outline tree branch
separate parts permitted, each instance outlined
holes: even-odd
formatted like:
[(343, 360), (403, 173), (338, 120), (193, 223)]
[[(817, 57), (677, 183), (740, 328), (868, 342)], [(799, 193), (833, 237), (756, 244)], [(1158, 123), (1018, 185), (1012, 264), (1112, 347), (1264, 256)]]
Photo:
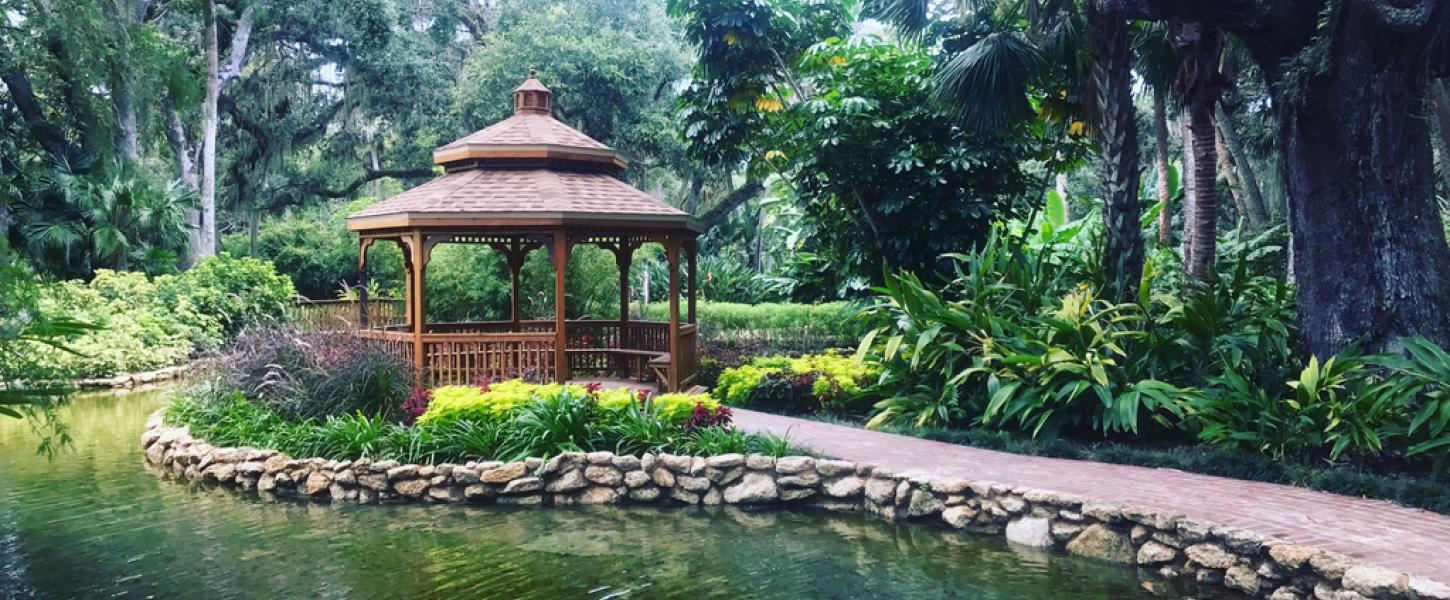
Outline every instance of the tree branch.
[(342, 198), (349, 197), (364, 185), (376, 179), (387, 177), (398, 178), (409, 178), (432, 177), (434, 172), (431, 168), (419, 168), (416, 169), (373, 170), (368, 169), (363, 177), (353, 182), (344, 188), (336, 190), (319, 190), (315, 193), (320, 197), (333, 198)]
[(227, 61), (218, 71), (219, 85), (223, 87), (231, 80), (239, 76), (246, 60), (249, 41), (253, 26), (253, 19), (258, 2), (247, 6), (238, 18), (236, 29), (233, 34)]
[(0, 72), (0, 80), (5, 84), (15, 105), (29, 129), (33, 137), (43, 149), (54, 157), (73, 156), (72, 148), (62, 132), (56, 125), (45, 118), (43, 110), (25, 71), (19, 65)]
[(726, 220), (732, 212), (747, 201), (757, 196), (764, 188), (763, 183), (757, 179), (751, 179), (732, 192), (707, 211), (699, 218), (702, 228), (706, 233)]
[(1167, 20), (1192, 21), (1231, 30), (1258, 30), (1289, 22), (1307, 15), (1311, 20), (1317, 13), (1317, 8), (1325, 0), (1218, 0), (1209, 2), (1201, 0), (1092, 0), (1096, 10), (1106, 16), (1129, 19), (1162, 21)]
[(292, 147), (298, 147), (309, 143), (325, 132), (327, 127), (343, 107), (344, 101), (339, 100), (321, 112), (306, 126), (294, 134), (291, 140)]

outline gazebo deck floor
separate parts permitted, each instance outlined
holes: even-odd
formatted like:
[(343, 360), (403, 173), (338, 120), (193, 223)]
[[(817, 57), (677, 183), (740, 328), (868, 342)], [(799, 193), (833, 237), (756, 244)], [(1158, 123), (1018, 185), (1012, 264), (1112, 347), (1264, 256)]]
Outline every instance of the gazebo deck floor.
[(605, 390), (622, 389), (627, 389), (635, 391), (646, 390), (653, 394), (662, 392), (658, 382), (645, 382), (623, 378), (596, 377), (594, 378), (575, 378), (568, 381), (569, 385), (585, 385), (591, 383), (599, 383)]

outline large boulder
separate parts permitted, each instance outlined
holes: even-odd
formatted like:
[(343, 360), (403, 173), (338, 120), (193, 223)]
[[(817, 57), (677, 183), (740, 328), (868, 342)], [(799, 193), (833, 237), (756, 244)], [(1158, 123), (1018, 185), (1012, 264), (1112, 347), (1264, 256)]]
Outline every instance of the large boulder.
[(1014, 520), (1007, 525), (1005, 533), (1008, 542), (1027, 546), (1043, 548), (1054, 546), (1054, 541), (1050, 531), (1050, 519), (1027, 517)]
[(1126, 536), (1102, 524), (1094, 524), (1086, 529), (1066, 545), (1067, 551), (1077, 555), (1120, 563), (1132, 563), (1135, 558), (1132, 545)]
[(723, 496), (724, 502), (731, 504), (752, 504), (770, 502), (778, 499), (778, 489), (773, 477), (769, 473), (756, 472), (752, 471), (744, 475), (739, 482), (725, 489)]

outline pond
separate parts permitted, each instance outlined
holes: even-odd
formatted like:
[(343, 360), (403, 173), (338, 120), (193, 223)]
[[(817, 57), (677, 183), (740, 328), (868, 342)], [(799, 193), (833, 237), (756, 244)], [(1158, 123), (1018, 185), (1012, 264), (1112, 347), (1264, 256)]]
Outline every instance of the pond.
[(166, 391), (79, 396), (62, 411), (76, 442), (52, 461), (34, 454), (37, 440), (23, 422), (0, 420), (0, 598), (196, 597), (201, 598), (713, 598), (1076, 598), (1093, 599), (1154, 597), (1133, 570), (1061, 555), (1014, 548), (996, 538), (963, 535), (924, 525), (901, 524), (821, 512), (750, 512), (733, 509), (671, 508), (561, 508), (508, 510), (490, 507), (399, 505), (333, 505), (288, 500), (268, 501), (247, 493), (192, 485), (155, 476), (143, 469), (138, 439), (148, 414), (165, 403)]

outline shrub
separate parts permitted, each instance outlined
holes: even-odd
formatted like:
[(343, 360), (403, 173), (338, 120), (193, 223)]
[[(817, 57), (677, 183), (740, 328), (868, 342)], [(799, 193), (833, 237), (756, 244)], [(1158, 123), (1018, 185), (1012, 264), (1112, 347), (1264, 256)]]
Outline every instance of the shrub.
[(249, 258), (235, 258), (224, 254), (204, 260), (182, 274), (158, 277), (156, 282), (162, 299), (169, 304), (187, 301), (200, 313), (217, 317), (227, 334), (234, 334), (247, 327), (279, 321), (285, 314), (297, 293), (290, 279), (278, 274), (270, 262)]
[[(517, 378), (489, 384), (485, 386), (445, 386), (433, 390), (428, 409), (417, 419), (420, 424), (436, 424), (464, 420), (479, 422), (510, 418), (533, 397), (550, 398), (564, 391), (564, 387), (556, 384), (531, 384)], [(583, 393), (583, 386), (568, 386), (570, 392)]]
[(1282, 380), (1282, 367), (1290, 362), (1295, 340), (1292, 288), (1271, 277), (1254, 273), (1279, 251), (1269, 236), (1225, 246), (1220, 272), (1230, 274), (1207, 285), (1186, 283), (1173, 255), (1161, 251), (1148, 262), (1138, 297), (1124, 304), (1098, 300), (1098, 261), (1081, 231), (1097, 231), (1077, 225), (1056, 234), (1027, 235), (1012, 245), (996, 235), (975, 252), (950, 257), (955, 275), (937, 290), (909, 273), (887, 274), (875, 303), (861, 310), (861, 318), (874, 326), (859, 345), (859, 353), (884, 371), (872, 391), (883, 397), (869, 426), (894, 422), (925, 426), (966, 424), (1025, 429), (1034, 433), (1095, 432), (1100, 435), (1140, 435), (1146, 429), (1183, 428), (1188, 391), (1209, 384), (1209, 378), (1233, 368), (1256, 381)]
[(532, 456), (545, 457), (565, 452), (583, 452), (598, 446), (603, 437), (593, 424), (596, 407), (592, 399), (580, 386), (570, 386), (554, 393), (535, 395), (520, 408), (510, 423), (510, 434), (499, 453), (501, 459), (514, 460)]
[(759, 357), (742, 366), (721, 371), (714, 393), (715, 398), (728, 405), (755, 406), (790, 412), (809, 410), (848, 410), (859, 408), (864, 389), (879, 375), (879, 371), (851, 357), (841, 356), (831, 349), (824, 353), (793, 358), (782, 356)]
[(98, 270), (92, 282), (67, 281), (41, 286), (41, 307), (46, 313), (94, 324), (100, 328), (76, 337), (66, 344), (71, 351), (39, 344), (32, 345), (39, 365), (46, 366), (46, 378), (107, 377), (121, 373), (151, 370), (180, 363), (199, 350), (215, 348), (222, 338), (219, 322), (184, 298), (171, 303), (158, 296), (158, 286), (143, 274)]
[[(818, 352), (825, 349), (853, 345), (864, 331), (864, 325), (850, 318), (853, 313), (852, 305), (844, 302), (813, 304), (778, 303), (743, 304), (704, 301), (697, 304), (697, 316), (702, 346), (728, 359), (742, 351), (754, 354)], [(668, 316), (668, 304), (652, 303), (645, 308), (646, 319), (665, 320)]]
[[(274, 408), (233, 388), (225, 377), (214, 377), (180, 391), (165, 417), (171, 425), (189, 425), (196, 436), (219, 444), (273, 448), (290, 455), (345, 459), (366, 458), (412, 462), (432, 462), (492, 459), (514, 460), (530, 456), (546, 456), (565, 451), (590, 451), (608, 449), (623, 453), (712, 451), (727, 447), (779, 455), (793, 450), (785, 439), (729, 430), (729, 410), (703, 395), (668, 394), (653, 398), (623, 390), (601, 391), (589, 386), (532, 385), (517, 381), (498, 382), (486, 390), (471, 386), (450, 386), (433, 390), (429, 411), (440, 402), (454, 402), (464, 409), (434, 413), (435, 417), (411, 425), (396, 423), (379, 415), (360, 411), (317, 418), (287, 418)], [(518, 390), (531, 390), (515, 405)]]

